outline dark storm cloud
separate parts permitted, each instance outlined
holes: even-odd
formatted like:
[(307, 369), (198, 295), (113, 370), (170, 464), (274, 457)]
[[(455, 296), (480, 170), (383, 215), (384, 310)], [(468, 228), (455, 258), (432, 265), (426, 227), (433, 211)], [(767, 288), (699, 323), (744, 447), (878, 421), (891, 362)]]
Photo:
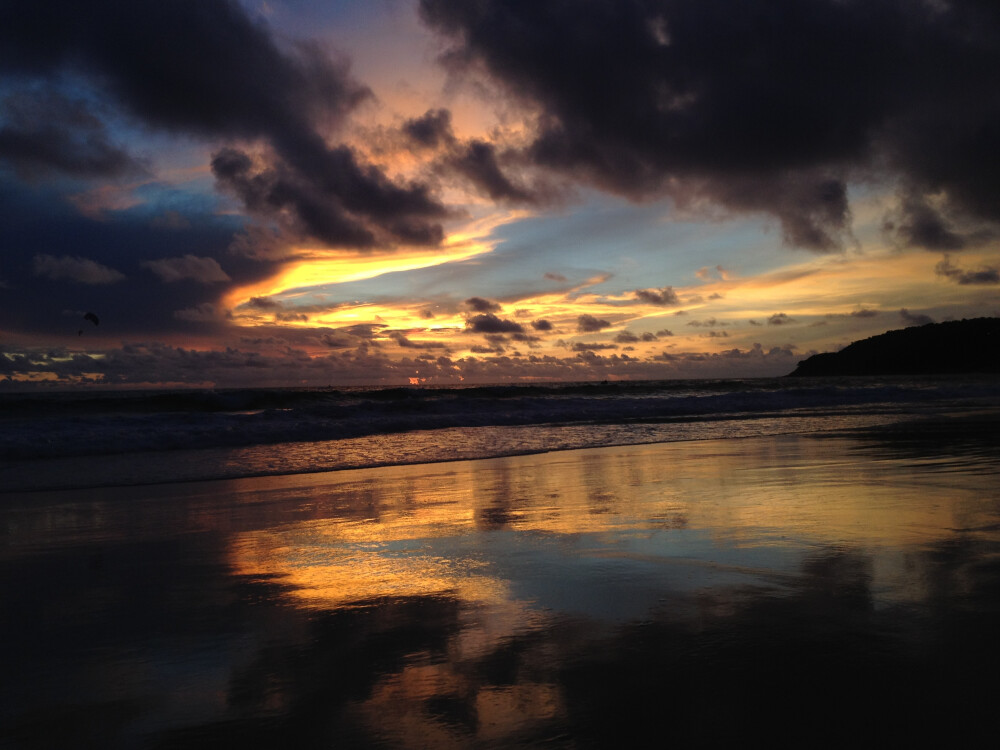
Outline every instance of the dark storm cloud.
[(187, 279), (206, 284), (224, 282), (231, 280), (216, 260), (210, 257), (198, 257), (188, 254), (182, 257), (166, 258), (141, 262), (142, 266), (150, 270), (167, 283), (175, 282)]
[(491, 144), (478, 140), (472, 140), (455, 153), (448, 161), (450, 167), (468, 180), (492, 200), (502, 202), (532, 202), (535, 198), (530, 191), (515, 184), (501, 169), (495, 148)]
[(530, 346), (535, 344), (541, 340), (541, 338), (527, 333), (518, 333), (516, 332), (511, 335), (512, 340), (522, 343), (526, 343)]
[(375, 167), (359, 165), (351, 151), (345, 147), (327, 148), (320, 137), (316, 136), (313, 158), (304, 160), (308, 167), (298, 168), (281, 160), (259, 163), (242, 150), (226, 147), (215, 153), (212, 162), (212, 171), (220, 185), (236, 194), (251, 212), (259, 215), (285, 217), (290, 210), (293, 218), (285, 223), (295, 233), (307, 235), (330, 245), (369, 248), (386, 242), (399, 241), (424, 245), (438, 244), (444, 236), (441, 226), (425, 219), (444, 216), (445, 210), (433, 201), (424, 186), (402, 188), (394, 184)]
[(497, 312), (502, 309), (499, 304), (479, 297), (472, 297), (465, 300), (463, 303), (475, 312), (480, 313)]
[(278, 301), (268, 297), (253, 296), (247, 301), (246, 306), (256, 310), (267, 311), (273, 311), (282, 309), (282, 304)]
[(633, 293), (636, 298), (647, 303), (660, 306), (667, 306), (679, 304), (679, 299), (676, 293), (670, 286), (660, 289), (647, 289), (635, 290)]
[(934, 323), (934, 319), (925, 314), (918, 313), (914, 313), (905, 308), (901, 308), (899, 313), (903, 321), (911, 326), (916, 325), (920, 326), (928, 324)]
[(422, 116), (404, 121), (401, 130), (406, 144), (421, 150), (438, 150), (439, 154), (434, 162), (434, 170), (440, 175), (455, 177), (470, 184), (478, 192), (494, 201), (502, 203), (540, 203), (552, 193), (552, 188), (541, 183), (529, 189), (510, 175), (511, 167), (516, 168), (524, 158), (517, 149), (500, 150), (493, 144), (481, 139), (458, 140), (452, 131), (450, 110), (444, 109), (431, 109)]
[(783, 325), (793, 323), (796, 321), (787, 315), (788, 314), (781, 312), (783, 313), (775, 313), (771, 315), (767, 321), (768, 325)]
[(55, 92), (34, 92), (20, 91), (7, 96), (2, 102), (3, 122), (0, 126), (0, 163), (8, 162), (20, 176), (30, 178), (56, 173), (79, 177), (114, 177), (144, 172), (144, 166), (122, 147), (112, 143), (104, 123), (92, 114), (84, 101), (71, 99)]
[[(711, 200), (735, 211), (764, 211), (779, 219), (786, 243), (819, 250), (833, 249), (849, 239), (848, 179), (866, 179), (899, 185), (907, 195), (941, 194), (954, 211), (993, 221), (1000, 219), (1000, 105), (995, 88), (1000, 69), (1000, 12), (995, 4), (974, 0), (939, 3), (892, 0), (756, 0), (735, 4), (727, 0), (583, 0), (574, 4), (500, 0), (420, 0), (423, 20), (453, 43), (444, 58), (456, 72), (481, 68), (539, 111), (537, 136), (527, 151), (534, 162), (634, 198), (666, 192), (679, 200)], [(910, 223), (913, 243), (951, 243), (948, 231), (935, 235), (931, 224)]]
[(309, 318), (308, 314), (289, 311), (277, 312), (275, 315), (275, 320), (281, 322), (308, 322)]
[(233, 140), (261, 139), (271, 148), (264, 164), (246, 163), (233, 148), (220, 151), (212, 165), (220, 185), (235, 192), (254, 211), (273, 217), (291, 216), (291, 229), (332, 244), (366, 247), (382, 242), (438, 243), (443, 233), (436, 221), (446, 213), (422, 185), (396, 185), (374, 166), (359, 164), (354, 154), (343, 146), (330, 148), (314, 123), (339, 123), (371, 93), (351, 78), (346, 62), (331, 59), (317, 45), (280, 46), (266, 26), (249, 18), (240, 3), (228, 0), (182, 0), (150, 4), (95, 0), (84, 5), (70, 0), (47, 0), (28, 4), (0, 0), (0, 72), (24, 82), (55, 88), (61, 78), (78, 76), (103, 97), (150, 127), (212, 139)]
[[(639, 335), (627, 330), (618, 334), (614, 340), (618, 343), (635, 343), (640, 341), (645, 342), (653, 342), (658, 340), (657, 334), (648, 331)], [(672, 335), (668, 331), (666, 335)]]
[(909, 196), (904, 199), (895, 215), (887, 218), (884, 227), (888, 234), (896, 238), (903, 244), (938, 251), (950, 251), (962, 249), (966, 244), (966, 239), (951, 229), (941, 214), (918, 196)]
[(577, 352), (587, 352), (607, 350), (615, 350), (619, 348), (617, 344), (608, 342), (588, 343), (577, 342), (572, 345), (571, 350)]
[[(44, 184), (28, 190), (0, 175), (0, 252), (3, 258), (3, 278), (8, 287), (0, 297), (0, 318), (10, 330), (60, 335), (68, 329), (61, 310), (92, 310), (101, 317), (101, 333), (120, 338), (190, 328), (193, 312), (179, 318), (174, 315), (178, 310), (201, 310), (201, 323), (225, 320), (219, 316), (208, 317), (202, 304), (215, 305), (232, 285), (251, 284), (275, 272), (272, 263), (224, 253), (240, 223), (232, 216), (186, 211), (186, 226), (181, 227), (152, 220), (163, 211), (144, 206), (115, 211), (99, 218), (79, 214), (58, 191)], [(158, 272), (143, 264), (150, 260), (164, 261)], [(215, 254), (223, 259), (218, 269), (208, 260)], [(180, 246), (193, 260), (177, 257)], [(222, 268), (231, 281), (220, 281), (219, 272)], [(163, 280), (175, 279), (167, 289)]]
[(403, 132), (414, 142), (419, 146), (427, 148), (436, 148), (453, 143), (455, 139), (451, 126), (451, 113), (445, 109), (436, 109), (427, 111), (422, 117), (407, 120), (403, 126)]
[(606, 320), (597, 318), (588, 314), (584, 314), (577, 317), (577, 331), (583, 333), (596, 332), (608, 327), (612, 324)]
[(974, 271), (961, 269), (952, 263), (950, 256), (946, 255), (943, 260), (936, 264), (935, 269), (937, 274), (963, 285), (985, 285), (1000, 284), (1000, 269), (986, 266)]
[(64, 256), (56, 257), (46, 254), (39, 254), (34, 257), (34, 271), (36, 275), (55, 280), (68, 280), (75, 283), (90, 285), (99, 285), (112, 284), (122, 281), (127, 277), (119, 271), (103, 265), (90, 259), (72, 256)]
[(416, 342), (409, 339), (403, 331), (393, 331), (387, 334), (396, 344), (402, 348), (427, 350), (434, 349), (448, 349), (447, 345), (442, 342)]
[(467, 329), (477, 333), (524, 333), (523, 326), (512, 320), (502, 319), (491, 313), (487, 313), (474, 316), (466, 321)]

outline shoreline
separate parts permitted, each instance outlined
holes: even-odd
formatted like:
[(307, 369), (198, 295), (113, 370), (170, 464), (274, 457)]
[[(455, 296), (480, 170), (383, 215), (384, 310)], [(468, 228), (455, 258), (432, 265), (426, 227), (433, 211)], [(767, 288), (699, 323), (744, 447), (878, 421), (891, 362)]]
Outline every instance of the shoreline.
[[(982, 451), (996, 452), (1000, 459), (1000, 407), (988, 413), (961, 411), (945, 415), (917, 416), (861, 427), (840, 427), (811, 432), (799, 429), (722, 437), (709, 436), (588, 446), (541, 449), (490, 455), (331, 468), (326, 470), (278, 471), (268, 473), (189, 478), (129, 484), (120, 482), (100, 485), (35, 487), (28, 489), (5, 489), (0, 492), (0, 510), (7, 502), (21, 500), (44, 502), (57, 496), (69, 498), (76, 494), (99, 493), (104, 500), (114, 493), (129, 496), (140, 490), (145, 494), (186, 494), (185, 489), (212, 491), (222, 486), (228, 490), (243, 485), (240, 491), (268, 490), (298, 487), (320, 487), (368, 475), (376, 477), (381, 473), (456, 465), (507, 461), (514, 459), (567, 454), (606, 453), (636, 449), (704, 444), (785, 439), (852, 441), (862, 450), (866, 445), (881, 450), (915, 448), (918, 455), (947, 454), (950, 446), (973, 444)], [(151, 459), (162, 461), (162, 453), (150, 453)]]
[[(711, 418), (682, 418), (641, 422), (570, 425), (535, 425), (504, 427), (449, 428), (378, 435), (329, 441), (267, 444), (242, 448), (207, 448), (148, 451), (123, 454), (7, 461), (0, 463), (0, 479), (5, 483), (0, 497), (21, 493), (148, 487), (163, 485), (287, 476), (320, 475), (334, 472), (509, 457), (598, 448), (712, 440), (724, 440), (794, 434), (832, 437), (858, 437), (897, 434), (902, 439), (932, 429), (962, 429), (955, 424), (1000, 425), (1000, 406), (984, 411), (964, 407), (941, 414), (804, 414), (767, 415), (735, 419), (722, 415)], [(460, 455), (440, 456), (417, 455), (382, 462), (342, 459), (340, 464), (321, 469), (308, 464), (296, 469), (293, 461), (277, 468), (253, 471), (233, 462), (243, 457), (267, 456), (272, 453), (317, 452), (334, 449), (366, 456), (370, 445), (394, 441), (405, 444), (419, 437), (455, 434), (463, 444), (455, 446)], [(546, 429), (556, 435), (605, 428), (627, 430), (635, 427), (673, 429), (669, 439), (631, 435), (598, 443), (590, 436), (578, 439), (579, 444), (539, 445), (535, 447), (514, 447), (518, 436)], [(499, 449), (495, 442), (480, 452), (469, 448), (465, 435), (474, 434), (510, 435), (511, 447)], [(57, 477), (93, 476), (85, 484), (68, 479), (45, 485), (32, 478), (40, 472)], [(864, 424), (847, 426), (822, 423), (839, 423), (846, 419)], [(227, 474), (208, 467), (226, 465), (233, 467)], [(170, 466), (181, 476), (162, 476)], [(122, 477), (130, 474), (139, 476), (131, 481)], [(744, 434), (732, 434), (736, 429), (744, 430)]]

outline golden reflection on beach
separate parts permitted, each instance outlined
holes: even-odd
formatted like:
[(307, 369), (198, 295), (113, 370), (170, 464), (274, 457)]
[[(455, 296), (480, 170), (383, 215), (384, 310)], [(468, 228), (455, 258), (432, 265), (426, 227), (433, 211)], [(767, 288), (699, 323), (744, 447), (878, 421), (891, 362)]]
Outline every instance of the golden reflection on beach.
[[(995, 700), (975, 686), (998, 669), (996, 592), (1000, 590), (1000, 497), (995, 446), (964, 453), (942, 444), (781, 436), (581, 450), (474, 461), (213, 482), (10, 495), (0, 507), (0, 654), (25, 683), (0, 685), (0, 744), (23, 735), (41, 739), (32, 746), (170, 747), (339, 746), (416, 748), (637, 746), (667, 725), (677, 745), (729, 746), (748, 732), (780, 746), (798, 744), (804, 735), (774, 718), (774, 706), (830, 733), (830, 746), (845, 746), (872, 727), (884, 727), (882, 743), (924, 736), (921, 719), (945, 730), (993, 718)], [(91, 716), (83, 730), (71, 718)]]
[[(578, 555), (633, 555), (628, 539), (655, 536), (656, 545), (645, 545), (642, 553), (667, 559), (691, 552), (672, 547), (673, 531), (701, 532), (714, 546), (831, 547), (897, 549), (929, 545), (953, 536), (957, 528), (991, 536), (997, 508), (980, 500), (991, 488), (992, 477), (963, 476), (962, 486), (949, 482), (947, 473), (928, 475), (911, 462), (890, 459), (862, 462), (830, 450), (827, 440), (780, 439), (713, 441), (579, 451), (428, 466), (379, 469), (377, 481), (363, 471), (316, 477), (296, 496), (316, 511), (313, 518), (235, 533), (228, 551), (238, 574), (280, 576), (302, 606), (338, 607), (388, 596), (447, 595), (475, 604), (510, 605), (509, 587), (476, 553), (475, 540), (485, 534), (505, 530), (566, 540)], [(449, 557), (446, 539), (463, 540)]]
[(889, 455), (862, 461), (839, 443), (797, 437), (637, 446), (272, 480), (279, 494), (287, 493), (307, 517), (236, 531), (226, 551), (234, 575), (281, 582), (286, 600), (309, 612), (382, 608), (385, 602), (411, 600), (457, 606), (457, 624), (438, 647), (413, 649), (397, 667), (380, 675), (367, 695), (351, 702), (346, 715), (390, 746), (455, 748), (510, 741), (520, 733), (566, 720), (566, 686), (553, 679), (544, 649), (533, 655), (534, 670), (498, 684), (483, 679), (481, 666), (514, 641), (553, 639), (559, 610), (644, 616), (671, 600), (670, 623), (697, 630), (697, 622), (739, 621), (762, 591), (794, 602), (819, 592), (876, 609), (929, 601), (941, 594), (931, 551), (998, 538), (995, 475), (948, 471), (946, 458), (933, 463)]

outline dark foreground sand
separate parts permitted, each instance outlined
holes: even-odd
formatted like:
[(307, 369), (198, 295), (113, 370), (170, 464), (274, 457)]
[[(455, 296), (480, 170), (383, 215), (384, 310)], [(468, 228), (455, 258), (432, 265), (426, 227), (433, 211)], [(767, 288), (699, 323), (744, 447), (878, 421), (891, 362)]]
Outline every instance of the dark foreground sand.
[(1000, 462), (994, 428), (976, 420), (849, 437), (790, 436), (623, 447), (327, 474), (136, 488), (0, 495), (0, 747), (599, 747), (693, 745), (762, 741), (772, 746), (897, 745), (917, 739), (968, 747), (983, 729), (993, 736), (1000, 640)]

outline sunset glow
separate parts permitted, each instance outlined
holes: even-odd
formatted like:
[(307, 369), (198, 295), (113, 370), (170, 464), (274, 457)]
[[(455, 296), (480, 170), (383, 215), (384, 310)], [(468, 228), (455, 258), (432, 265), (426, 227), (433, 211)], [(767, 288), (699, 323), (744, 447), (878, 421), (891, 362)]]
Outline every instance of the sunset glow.
[[(566, 35), (562, 12), (440, 0), (323, 5), (210, 1), (199, 16), (186, 4), (164, 7), (160, 24), (176, 23), (193, 41), (184, 51), (152, 53), (159, 29), (140, 12), (101, 2), (58, 48), (34, 34), (27, 15), (0, 33), (12, 55), (0, 89), (4, 145), (0, 149), (4, 262), (0, 269), (2, 382), (9, 384), (160, 386), (159, 357), (191, 356), (180, 385), (280, 384), (303, 357), (332, 363), (294, 382), (413, 383), (775, 376), (788, 373), (801, 358), (896, 328), (1000, 313), (1000, 202), (988, 146), (962, 134), (991, 132), (995, 79), (976, 66), (943, 62), (932, 85), (919, 76), (934, 61), (908, 59), (905, 49), (946, 49), (955, 57), (987, 54), (964, 37), (964, 5), (949, 6), (901, 22), (854, 15), (861, 6), (814, 0), (820, 24), (773, 38), (774, 28), (738, 27), (727, 37), (715, 3), (700, 17), (682, 4), (652, 3), (639, 24), (622, 9), (573, 17), (579, 35)], [(560, 29), (542, 49), (524, 51), (517, 28)], [(737, 39), (758, 62), (751, 73), (723, 51)], [(830, 27), (860, 30), (850, 59)], [(812, 38), (817, 60), (799, 61), (791, 38)], [(122, 48), (129, 28), (129, 55), (116, 59), (105, 47)], [(235, 375), (240, 357), (259, 368)], [(83, 323), (88, 310), (100, 316), (99, 328)], [(879, 85), (908, 93), (887, 98)], [(149, 88), (153, 69), (163, 89)]]

